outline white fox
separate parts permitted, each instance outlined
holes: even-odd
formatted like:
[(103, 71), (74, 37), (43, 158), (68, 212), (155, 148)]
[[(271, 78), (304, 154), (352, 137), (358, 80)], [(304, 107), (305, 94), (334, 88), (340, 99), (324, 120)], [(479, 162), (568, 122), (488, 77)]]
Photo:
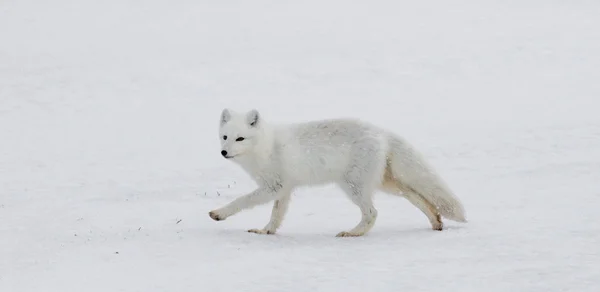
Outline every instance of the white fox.
[(362, 236), (373, 227), (378, 213), (373, 204), (372, 197), (377, 190), (404, 197), (424, 213), (430, 221), (433, 230), (443, 230), (442, 216), (457, 222), (466, 222), (463, 205), (452, 193), (442, 180), (413, 147), (393, 133), (356, 119), (336, 119), (275, 126), (269, 125), (255, 109), (242, 114), (225, 108), (221, 113), (219, 137), (222, 147), (221, 156), (239, 164), (258, 184), (258, 189), (238, 198), (221, 208), (209, 212), (210, 218), (220, 221), (243, 210), (274, 201), (270, 220), (264, 228), (247, 230), (252, 233), (265, 234), (274, 234), (281, 224), (289, 205), (291, 192), (298, 186), (314, 186), (331, 183), (337, 184), (360, 209), (362, 217), (359, 223), (352, 229), (338, 233), (337, 237)]

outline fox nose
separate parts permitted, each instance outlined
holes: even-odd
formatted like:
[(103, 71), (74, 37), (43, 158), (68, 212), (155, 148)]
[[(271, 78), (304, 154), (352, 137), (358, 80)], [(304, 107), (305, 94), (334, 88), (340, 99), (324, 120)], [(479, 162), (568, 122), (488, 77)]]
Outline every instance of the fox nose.
[(222, 149), (221, 154), (222, 156), (226, 157), (227, 155), (227, 151), (223, 150)]

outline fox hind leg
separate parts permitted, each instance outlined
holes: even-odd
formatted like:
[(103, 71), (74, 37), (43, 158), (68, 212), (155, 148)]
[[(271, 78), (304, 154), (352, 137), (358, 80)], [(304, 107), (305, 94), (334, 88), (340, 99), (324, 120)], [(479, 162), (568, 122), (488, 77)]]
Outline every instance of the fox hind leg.
[(348, 231), (343, 231), (338, 233), (335, 237), (351, 237), (362, 236), (365, 234), (374, 226), (378, 213), (373, 204), (371, 196), (372, 192), (371, 190), (363, 188), (361, 189), (355, 186), (352, 186), (349, 184), (345, 185), (342, 185), (342, 187), (347, 194), (350, 199), (354, 203), (360, 208), (361, 214), (361, 220), (355, 227)]
[(435, 206), (434, 206), (420, 195), (414, 192), (409, 191), (404, 193), (404, 197), (426, 215), (430, 222), (433, 230), (439, 231), (443, 230), (443, 223), (440, 215)]
[(361, 220), (355, 227), (348, 231), (342, 231), (335, 236), (340, 237), (347, 237), (362, 236), (371, 230), (374, 225), (377, 218), (378, 212), (374, 206), (372, 198), (385, 168), (385, 159), (383, 155), (378, 154), (379, 147), (371, 141), (364, 141), (356, 151), (353, 160), (339, 185), (351, 200), (355, 204), (360, 208), (361, 214)]
[(443, 228), (443, 223), (440, 214), (435, 206), (418, 193), (409, 188), (402, 185), (399, 181), (394, 178), (388, 165), (385, 172), (381, 188), (382, 191), (392, 195), (401, 196), (405, 198), (422, 212), (426, 215), (431, 224), (433, 230), (441, 231)]

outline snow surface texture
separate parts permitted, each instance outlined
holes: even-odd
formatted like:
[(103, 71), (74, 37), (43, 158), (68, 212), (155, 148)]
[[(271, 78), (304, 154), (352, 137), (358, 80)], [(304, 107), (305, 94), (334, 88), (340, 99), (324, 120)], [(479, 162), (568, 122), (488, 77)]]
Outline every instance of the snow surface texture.
[[(393, 1), (257, 1), (9, 0), (0, 2), (0, 291), (145, 291), (598, 291), (600, 280), (600, 114), (600, 1)], [(334, 238), (335, 233), (355, 225), (361, 217), (358, 210), (335, 186), (295, 191), (289, 212), (277, 236), (247, 234), (246, 229), (263, 227), (268, 221), (271, 205), (262, 206), (216, 223), (206, 213), (255, 188), (242, 169), (220, 157), (217, 128), (221, 108), (259, 109), (266, 120), (287, 122), (336, 117), (359, 117), (397, 132), (418, 147), (464, 203), (470, 223), (462, 224), (446, 221), (447, 231), (432, 231), (425, 216), (405, 200), (377, 193), (378, 222), (370, 233), (362, 238)]]

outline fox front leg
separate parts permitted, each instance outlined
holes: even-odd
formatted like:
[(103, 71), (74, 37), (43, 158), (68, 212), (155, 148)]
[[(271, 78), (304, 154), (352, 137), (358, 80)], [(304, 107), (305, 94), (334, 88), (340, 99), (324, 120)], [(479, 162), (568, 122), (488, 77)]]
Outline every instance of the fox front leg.
[(280, 198), (275, 201), (272, 208), (271, 217), (269, 221), (265, 227), (261, 229), (251, 229), (247, 231), (251, 233), (262, 234), (275, 234), (278, 228), (280, 227), (283, 220), (288, 209), (289, 204), (291, 197), (291, 192), (286, 192), (281, 194)]
[(276, 184), (277, 187), (260, 187), (254, 191), (238, 198), (223, 207), (209, 212), (209, 216), (216, 221), (221, 221), (243, 210), (252, 208), (258, 205), (262, 205), (274, 200), (278, 199), (279, 191), (282, 189), (281, 184)]

